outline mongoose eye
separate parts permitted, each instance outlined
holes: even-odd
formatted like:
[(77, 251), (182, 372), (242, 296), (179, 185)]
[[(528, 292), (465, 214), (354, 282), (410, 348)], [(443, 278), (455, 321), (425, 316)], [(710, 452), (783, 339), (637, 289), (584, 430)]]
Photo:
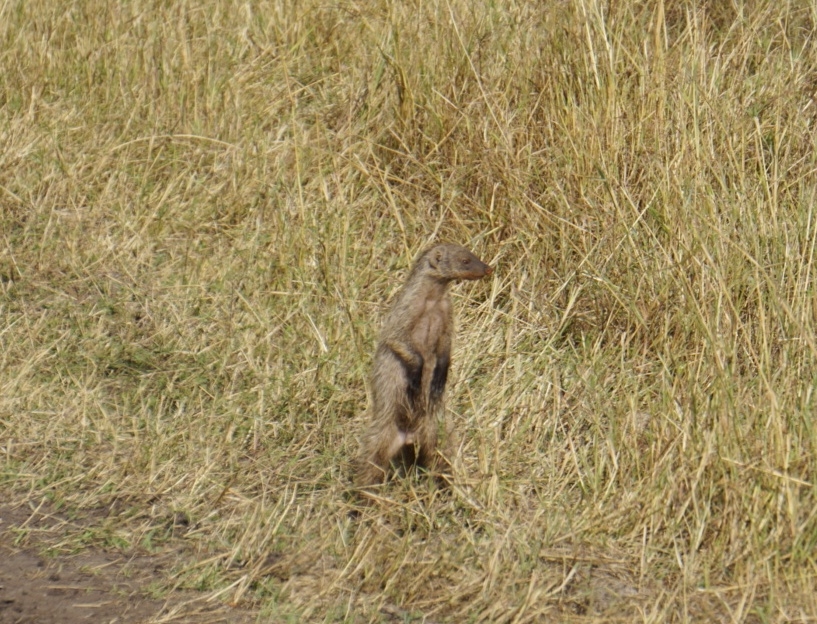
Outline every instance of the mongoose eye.
[(463, 258), (461, 262), (462, 262), (463, 265), (467, 265), (470, 263), (470, 259), (466, 258)]

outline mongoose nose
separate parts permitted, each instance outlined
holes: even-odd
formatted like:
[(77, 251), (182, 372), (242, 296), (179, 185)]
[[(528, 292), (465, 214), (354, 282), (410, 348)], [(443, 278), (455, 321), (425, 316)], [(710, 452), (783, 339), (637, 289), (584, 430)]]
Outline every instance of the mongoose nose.
[(493, 268), (489, 266), (487, 266), (487, 267), (485, 270), (485, 274), (489, 276), (493, 273)]

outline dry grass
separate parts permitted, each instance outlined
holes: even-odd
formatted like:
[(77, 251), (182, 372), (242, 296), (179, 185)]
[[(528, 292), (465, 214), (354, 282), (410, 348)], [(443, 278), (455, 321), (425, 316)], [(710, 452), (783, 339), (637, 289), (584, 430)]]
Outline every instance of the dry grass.
[[(815, 242), (817, 238), (815, 11), (803, 2), (544, 2), (245, 2), (195, 3), (11, 0), (0, 4), (0, 412), (3, 497), (51, 502), (67, 510), (117, 510), (65, 542), (67, 549), (102, 543), (125, 549), (176, 548), (181, 530), (186, 553), (164, 587), (192, 587), (260, 610), (259, 621), (418, 621), (437, 622), (644, 621), (784, 622), (817, 619), (817, 432), (813, 423), (817, 378)], [(493, 280), (456, 287), (458, 326), (448, 404), (462, 441), (454, 491), (442, 495), (422, 479), (392, 482), (358, 520), (349, 519), (348, 468), (363, 423), (365, 383), (381, 315), (417, 251), (441, 238), (469, 245), (498, 268)]]

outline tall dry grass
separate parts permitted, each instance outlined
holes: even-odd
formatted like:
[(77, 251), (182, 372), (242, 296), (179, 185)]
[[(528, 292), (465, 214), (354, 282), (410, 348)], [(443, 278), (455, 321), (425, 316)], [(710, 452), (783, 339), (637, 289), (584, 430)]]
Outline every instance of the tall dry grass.
[[(0, 420), (3, 497), (18, 502), (47, 500), (71, 513), (109, 509), (78, 535), (66, 535), (62, 548), (180, 549), (179, 564), (160, 586), (200, 588), (218, 599), (257, 607), (260, 621), (700, 621), (755, 622), (812, 621), (817, 615), (817, 481), (815, 228), (816, 10), (806, 2), (464, 2), (130, 2), (10, 0), (0, 5)], [(379, 320), (417, 251), (434, 239), (467, 244), (498, 268), (492, 280), (455, 288), (458, 327), (448, 404), (461, 440), (453, 490), (445, 495), (421, 479), (392, 482), (355, 521), (347, 471), (365, 417), (367, 376)]]

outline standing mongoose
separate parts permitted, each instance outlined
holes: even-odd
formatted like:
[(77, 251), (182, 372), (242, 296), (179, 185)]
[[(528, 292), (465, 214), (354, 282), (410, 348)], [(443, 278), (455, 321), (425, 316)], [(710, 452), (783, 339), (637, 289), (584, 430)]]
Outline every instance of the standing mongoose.
[(464, 247), (453, 244), (437, 244), (424, 251), (417, 260), (405, 284), (398, 294), (385, 320), (375, 354), (371, 382), (372, 401), (369, 427), (364, 436), (361, 454), (357, 462), (355, 480), (359, 488), (385, 482), (392, 462), (399, 457), (405, 462), (433, 470), (440, 464), (436, 450), (439, 425), (444, 417), (443, 396), (451, 359), (453, 321), (452, 306), (448, 290), (449, 284), (455, 280), (475, 280), (491, 274), (493, 269)]

